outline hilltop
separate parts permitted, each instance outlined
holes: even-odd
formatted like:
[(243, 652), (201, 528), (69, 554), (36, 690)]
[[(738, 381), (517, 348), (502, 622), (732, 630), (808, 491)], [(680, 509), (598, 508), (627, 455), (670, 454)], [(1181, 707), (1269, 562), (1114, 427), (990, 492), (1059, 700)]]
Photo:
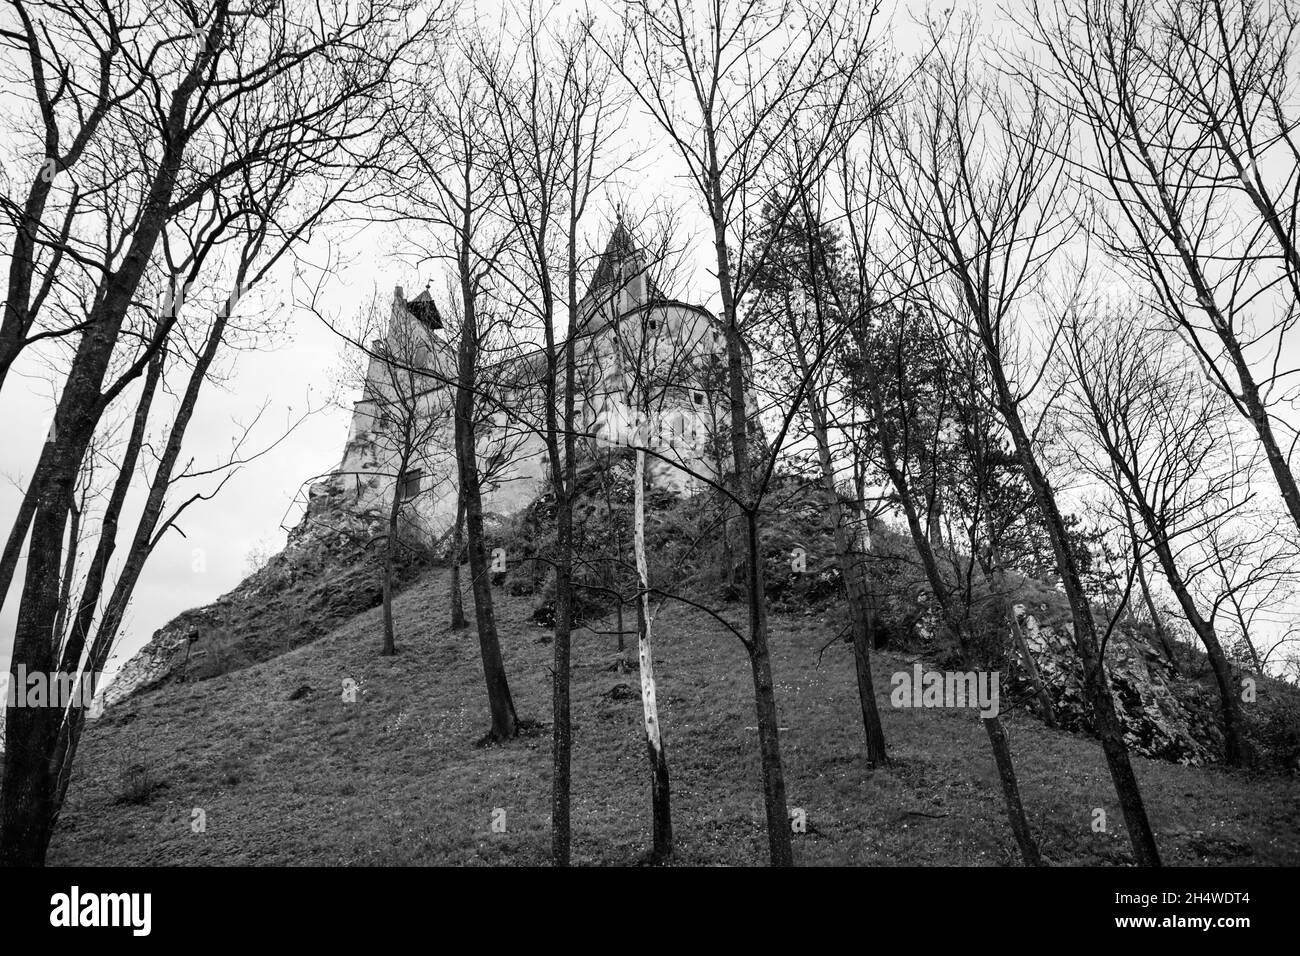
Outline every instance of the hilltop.
[[(538, 624), (547, 594), (506, 577), (495, 590), (506, 663), (519, 715), (542, 726), (504, 747), (476, 748), (488, 720), (474, 631), (448, 629), (445, 572), (417, 570), (395, 603), (399, 656), (379, 658), (379, 610), (364, 607), (308, 643), (274, 622), (258, 635), (259, 646), (288, 648), (201, 680), (168, 680), (121, 700), (88, 727), (49, 860), (56, 864), (385, 864), (544, 863), (549, 850), (549, 628)], [(898, 638), (875, 656), (875, 678), (892, 764), (875, 772), (865, 769), (850, 648), (835, 637), (843, 625), (832, 576), (814, 569), (797, 583), (774, 581), (771, 643), (790, 806), (805, 809), (809, 830), (795, 839), (796, 861), (809, 864), (1008, 864), (1017, 861), (986, 739), (972, 710), (893, 709), (889, 705), (890, 674), (943, 656), (920, 615), (914, 619), (915, 641)], [(749, 665), (736, 638), (707, 613), (669, 601), (656, 617), (660, 706), (672, 777), (679, 863), (751, 864), (766, 859)], [(649, 842), (647, 778), (635, 671), (622, 668), (612, 638), (584, 628), (574, 639), (574, 860), (584, 864), (635, 863)], [(1166, 863), (1300, 864), (1300, 787), (1294, 775), (1249, 772), (1135, 756), (1135, 765)], [(1046, 859), (1057, 865), (1125, 863), (1130, 850), (1100, 747), (1081, 727), (1052, 731), (1012, 702), (1004, 710), (1027, 810)], [(683, 583), (693, 580), (685, 542), (675, 552), (663, 538), (655, 564), (680, 566)], [(682, 507), (661, 499), (652, 524), (661, 531), (684, 519)], [(519, 535), (526, 515), (499, 524), (497, 535)], [(357, 681), (357, 703), (343, 702), (343, 681)], [(1107, 831), (1094, 833), (1095, 809), (1106, 810)], [(774, 555), (787, 545), (778, 524), (771, 535)], [(505, 811), (505, 833), (490, 829), (497, 809)], [(203, 810), (205, 832), (192, 832), (195, 809)], [(1047, 633), (1060, 625), (1040, 609)], [(739, 623), (740, 605), (722, 609)], [(1169, 692), (1190, 700), (1187, 686)]]

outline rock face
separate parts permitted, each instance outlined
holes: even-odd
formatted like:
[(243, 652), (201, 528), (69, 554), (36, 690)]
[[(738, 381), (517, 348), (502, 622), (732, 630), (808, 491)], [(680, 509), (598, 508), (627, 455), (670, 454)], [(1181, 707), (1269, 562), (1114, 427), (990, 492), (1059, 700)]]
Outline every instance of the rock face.
[[(122, 669), (102, 695), (106, 708), (137, 692), (171, 681), (205, 679), (264, 660), (324, 635), (348, 618), (378, 605), (383, 597), (374, 541), (385, 521), (379, 511), (357, 511), (346, 481), (336, 476), (314, 486), (306, 513), (289, 535), (285, 548), (231, 591), (206, 607), (186, 611), (163, 627)], [(428, 553), (413, 544), (400, 549), (398, 584), (411, 580), (428, 561)]]
[[(1215, 761), (1222, 745), (1222, 732), (1215, 718), (1217, 702), (1200, 684), (1179, 678), (1171, 663), (1140, 632), (1125, 625), (1114, 629), (1105, 648), (1105, 666), (1125, 740), (1131, 752), (1184, 764), (1197, 765)], [(1021, 605), (1016, 606), (1027, 643), (1050, 694), (1061, 728), (1094, 733), (1083, 691), (1084, 670), (1073, 648), (1072, 625), (1067, 622), (1044, 625)], [(1023, 669), (1013, 657), (1010, 668), (1014, 692), (1029, 697), (1034, 692)]]
[[(1224, 749), (1217, 694), (1210, 686), (1182, 677), (1144, 630), (1123, 622), (1114, 628), (1104, 648), (1105, 667), (1124, 740), (1131, 753), (1188, 765), (1218, 762)], [(1041, 603), (1044, 591), (1034, 591), (1039, 602), (1013, 606), (1036, 666), (1047, 688), (1060, 729), (1096, 734), (1084, 691), (1084, 670), (1073, 645), (1073, 625), (1063, 604)], [(966, 670), (944, 628), (936, 608), (922, 589), (910, 614), (903, 613), (907, 602), (898, 602), (889, 608), (892, 630), (907, 643), (915, 642), (924, 656), (941, 670)], [(1017, 708), (1037, 713), (1037, 694), (1016, 650), (1005, 620), (984, 619), (997, 634), (992, 643), (984, 645), (989, 665), (1000, 672), (1002, 712)]]
[(150, 641), (126, 663), (102, 693), (103, 706), (110, 706), (138, 691), (157, 685), (187, 660), (191, 643), (196, 642), (205, 633), (216, 628), (220, 613), (220, 602), (238, 593), (232, 592), (215, 603), (204, 608), (188, 610), (154, 633)]

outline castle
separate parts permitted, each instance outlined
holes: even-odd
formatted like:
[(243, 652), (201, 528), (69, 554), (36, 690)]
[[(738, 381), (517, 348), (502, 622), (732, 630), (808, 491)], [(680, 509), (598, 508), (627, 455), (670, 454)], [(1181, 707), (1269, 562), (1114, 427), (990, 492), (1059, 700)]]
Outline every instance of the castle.
[[(620, 222), (612, 234), (578, 308), (579, 324), (575, 334), (575, 428), (579, 460), (595, 458), (607, 449), (637, 445), (648, 447), (647, 469), (650, 485), (691, 496), (728, 470), (729, 407), (726, 384), (726, 345), (723, 325), (707, 309), (663, 296), (653, 278), (653, 267)], [(323, 497), (355, 513), (386, 513), (394, 494), (401, 495), (403, 523), (431, 541), (443, 536), (456, 520), (457, 472), (453, 446), (458, 334), (447, 328), (428, 290), (407, 302), (400, 285), (395, 291), (386, 331), (371, 343), (363, 396), (355, 403), (343, 459), (330, 475), (310, 487), (309, 506)], [(536, 343), (515, 343), (509, 321), (498, 321), (482, 340), (475, 389), (486, 398), (478, 402), (475, 430), (485, 513), (503, 515), (519, 510), (542, 494), (550, 481), (550, 464), (543, 436), (546, 354)], [(561, 421), (563, 381), (557, 383), (557, 420)]]

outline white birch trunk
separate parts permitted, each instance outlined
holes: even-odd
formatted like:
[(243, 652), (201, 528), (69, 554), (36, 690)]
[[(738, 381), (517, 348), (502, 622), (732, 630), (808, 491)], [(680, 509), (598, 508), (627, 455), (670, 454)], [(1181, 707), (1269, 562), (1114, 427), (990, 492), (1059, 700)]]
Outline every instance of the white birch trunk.
[(652, 651), (652, 620), (651, 616), (648, 571), (645, 543), (645, 510), (644, 493), (645, 471), (645, 451), (641, 448), (637, 448), (634, 481), (634, 552), (639, 588), (638, 610), (640, 617), (638, 632), (638, 645), (641, 692), (643, 707), (643, 720), (648, 743), (657, 759), (662, 750), (657, 710), (656, 693)]

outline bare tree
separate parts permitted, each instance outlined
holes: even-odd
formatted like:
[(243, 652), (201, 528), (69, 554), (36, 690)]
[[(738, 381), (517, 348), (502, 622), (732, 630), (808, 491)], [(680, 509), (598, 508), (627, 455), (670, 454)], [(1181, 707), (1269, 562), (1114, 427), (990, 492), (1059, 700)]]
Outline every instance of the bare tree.
[[(671, 783), (664, 731), (658, 707), (659, 687), (654, 668), (655, 595), (668, 599), (672, 582), (651, 580), (646, 532), (646, 492), (651, 476), (649, 463), (685, 470), (685, 462), (706, 438), (697, 425), (686, 426), (686, 414), (681, 411), (686, 396), (703, 386), (700, 364), (711, 343), (709, 324), (691, 311), (680, 309), (664, 291), (672, 286), (671, 221), (661, 223), (654, 243), (646, 236), (652, 227), (644, 225), (638, 230), (620, 221), (606, 251), (610, 274), (599, 276), (597, 310), (589, 319), (590, 329), (607, 325), (612, 334), (608, 351), (594, 337), (586, 356), (595, 368), (612, 361), (613, 371), (604, 376), (603, 389), (617, 393), (627, 420), (612, 419), (606, 405), (599, 411), (603, 439), (633, 449), (632, 481), (632, 544), (642, 717), (651, 781), (652, 840), (651, 859), (661, 863), (672, 857), (674, 846), (671, 804)], [(622, 307), (628, 300), (641, 303), (628, 311)]]
[(483, 70), (494, 58), (474, 45), (479, 42), (472, 33), (461, 39), (457, 48), (417, 68), (401, 95), (406, 109), (392, 131), (405, 148), (404, 163), (395, 169), (391, 180), (398, 191), (396, 212), (412, 220), (427, 222), (446, 236), (438, 252), (453, 263), (459, 324), (454, 392), (455, 440), (459, 494), (464, 502), (466, 535), (477, 628), (492, 725), (484, 739), (502, 743), (518, 735), (518, 722), (500, 647), (484, 536), (483, 481), (478, 459), (478, 419), (485, 389), (479, 378), (493, 357), (483, 351), (506, 320), (492, 311), (491, 293), (513, 233), (501, 217), (504, 190), (499, 143), (484, 134), (493, 118), (491, 89)]
[[(355, 144), (375, 129), (391, 65), (409, 39), (402, 2), (372, 4), (359, 14), (324, 10), (301, 18), (283, 10), (253, 13), (220, 0), (153, 22), (124, 58), (134, 72), (132, 102), (102, 119), (100, 133), (118, 147), (100, 151), (130, 173), (96, 185), (105, 226), (70, 231), (63, 263), (89, 244), (104, 269), (94, 273), (84, 327), (69, 363), (49, 439), (42, 450), (0, 561), (0, 593), (6, 592), (24, 539), (30, 542), (11, 668), (70, 674), (101, 669), (147, 554), (187, 504), (209, 497), (201, 493), (162, 515), (187, 422), (242, 291), (262, 276), (356, 182), (345, 172), (300, 219), (284, 215), (294, 184), (353, 165)], [(162, 354), (182, 309), (164, 307), (142, 334), (127, 324), (143, 312), (137, 305), (146, 275), (193, 279), (202, 273), (210, 255), (232, 237), (238, 242), (228, 256), (212, 256), (226, 265), (227, 301), (216, 310), (181, 398), (140, 522), (92, 642), (86, 632), (104, 580), (90, 577), (62, 649), (49, 640), (58, 611), (63, 543), (73, 492), (85, 455), (109, 406)], [(0, 853), (5, 863), (42, 862), (80, 733), (82, 711), (22, 708), (7, 719)], [(181, 256), (174, 256), (165, 239), (172, 224), (189, 239)], [(107, 554), (91, 562), (106, 568)]]
[(1020, 662), (1034, 689), (1040, 717), (1050, 727), (1057, 727), (1055, 708), (1011, 599), (1012, 589), (1005, 561), (1038, 533), (1038, 514), (997, 414), (988, 399), (991, 389), (980, 356), (972, 353), (968, 342), (949, 342), (947, 386), (953, 393), (955, 444), (950, 478), (954, 486), (954, 506), (948, 515), (957, 514), (966, 529), (961, 537), (967, 557), (959, 555), (960, 545), (955, 543), (949, 559), (962, 583), (968, 609), (974, 602), (974, 568), (978, 565), (992, 600), (999, 606), (999, 616), (1007, 621)]
[(460, 571), (465, 544), (464, 539), (465, 503), (457, 484), (457, 508), (448, 553), (448, 587), (450, 598), (450, 626), (454, 629), (462, 629), (469, 625), (465, 616)]
[(17, 0), (9, 0), (17, 21), (13, 29), (0, 29), (0, 44), (9, 51), (4, 62), (5, 75), (31, 112), (30, 128), (20, 131), (31, 143), (23, 164), (33, 171), (24, 197), (4, 195), (0, 204), (13, 229), (3, 320), (0, 324), (0, 388), (19, 353), (35, 341), (76, 333), (81, 324), (40, 326), (40, 313), (58, 282), (65, 257), (76, 259), (69, 246), (73, 225), (81, 211), (84, 192), (96, 190), (94, 181), (84, 185), (73, 178), (75, 168), (101, 130), (102, 121), (138, 92), (146, 77), (129, 62), (138, 44), (149, 44), (146, 26), (125, 22), (117, 5), (75, 2), (48, 7), (42, 4), (34, 17), (32, 5)]
[(556, 509), (554, 663), (552, 673), (553, 746), (552, 805), (552, 860), (557, 866), (569, 865), (571, 850), (571, 768), (572, 734), (570, 707), (571, 636), (574, 618), (574, 500), (576, 493), (577, 439), (578, 339), (590, 317), (582, 314), (579, 286), (581, 229), (591, 201), (611, 172), (605, 154), (610, 131), (618, 122), (621, 105), (610, 86), (611, 69), (595, 48), (584, 41), (590, 21), (555, 24), (531, 1), (519, 14), (518, 36), (505, 35), (497, 45), (517, 51), (508, 61), (481, 63), (491, 94), (503, 186), (503, 215), (515, 235), (514, 270), (505, 270), (504, 281), (512, 283), (517, 316), (534, 320), (541, 332), (541, 421), (529, 423), (544, 442)]
[(392, 481), (384, 530), (373, 542), (381, 545), (382, 631), (381, 657), (396, 654), (392, 606), (397, 560), (400, 548), (409, 547), (412, 502), (440, 485), (434, 472), (446, 442), (442, 383), (430, 373), (430, 367), (440, 364), (442, 347), (434, 329), (405, 307), (386, 318), (377, 302), (372, 302), (367, 310), (360, 340), (375, 343), (366, 366), (363, 397), (374, 420), (370, 434), (381, 473)]
[(1286, 532), (1289, 521), (1274, 514), (1256, 512), (1237, 516), (1234, 522), (1211, 525), (1201, 546), (1204, 568), (1197, 589), (1226, 627), (1236, 632), (1239, 657), (1250, 662), (1258, 674), (1267, 674), (1282, 650), (1294, 637), (1286, 632), (1296, 596), (1296, 546)]
[(1160, 4), (1131, 0), (1113, 4), (1091, 0), (1084, 4), (1034, 4), (1023, 28), (1047, 60), (1024, 71), (1090, 139), (1075, 166), (1080, 182), (1097, 198), (1103, 235), (1114, 258), (1136, 278), (1143, 301), (1180, 335), (1204, 374), (1254, 430), (1291, 520), (1300, 528), (1300, 491), (1290, 462), (1297, 430), (1279, 411), (1294, 403), (1300, 367), (1294, 360), (1297, 322), (1300, 318), (1300, 238), (1296, 222), (1300, 148), (1293, 117), (1298, 8), (1291, 2), (1191, 0)]
[[(891, 392), (884, 387), (878, 366), (878, 353), (891, 351), (881, 346), (893, 331), (895, 344), (904, 341), (896, 329), (885, 331), (890, 321), (907, 322), (895, 309), (877, 304), (879, 282), (871, 248), (874, 198), (846, 188), (845, 207), (861, 214), (846, 213), (850, 246), (848, 269), (829, 270), (824, 248), (813, 261), (821, 264), (827, 299), (834, 302), (851, 334), (842, 361), (850, 382), (850, 401), (862, 404), (874, 425), (875, 443), (931, 590), (939, 606), (944, 627), (957, 642), (962, 657), (970, 666), (983, 665), (973, 631), (974, 590), (972, 581), (973, 561), (968, 559), (965, 575), (945, 575), (931, 522), (926, 519), (935, 495), (916, 491), (908, 452), (918, 420), (914, 404), (901, 384), (910, 368), (904, 367), (901, 347), (893, 350), (897, 388)], [(1042, 866), (1043, 861), (1024, 809), (1007, 735), (998, 715), (981, 715), (981, 723), (989, 739), (1006, 802), (1008, 820), (1026, 866)], [(934, 443), (944, 423), (943, 414), (925, 416)], [(930, 454), (921, 481), (935, 481), (937, 455)], [(862, 182), (843, 169), (844, 183)], [(987, 489), (977, 483), (981, 507)], [(813, 229), (808, 234), (818, 236), (821, 231)]]
[[(622, 43), (606, 52), (685, 166), (693, 190), (709, 215), (725, 339), (731, 454), (729, 491), (744, 525), (748, 627), (743, 642), (750, 661), (754, 689), (770, 859), (773, 865), (791, 865), (792, 855), (769, 648), (759, 512), (775, 460), (756, 467), (757, 410), (750, 398), (749, 350), (738, 310), (750, 287), (752, 265), (763, 262), (761, 251), (750, 247), (751, 213), (786, 169), (776, 170), (776, 147), (797, 121), (821, 132), (806, 152), (812, 176), (845, 122), (858, 122), (875, 107), (875, 90), (863, 82), (872, 47), (869, 39), (875, 8), (840, 13), (834, 4), (758, 2), (698, 6), (638, 2), (628, 6)], [(780, 447), (792, 412), (788, 408), (779, 438), (770, 444)], [(802, 393), (789, 398), (791, 408), (802, 407)]]
[(1077, 460), (1120, 501), (1125, 522), (1132, 515), (1139, 558), (1148, 550), (1153, 554), (1184, 615), (1205, 648), (1218, 686), (1226, 739), (1226, 761), (1232, 765), (1250, 762), (1238, 692), (1230, 663), (1215, 626), (1216, 607), (1204, 608), (1197, 602), (1193, 584), (1200, 573), (1195, 552), (1209, 528), (1222, 528), (1234, 519), (1249, 496), (1235, 493), (1249, 486), (1250, 464), (1235, 451), (1222, 397), (1195, 371), (1184, 367), (1164, 336), (1145, 328), (1130, 315), (1105, 316), (1099, 321), (1072, 320), (1066, 331), (1072, 392), (1080, 410), (1076, 419), (1090, 443), (1083, 447), (1102, 453), (1096, 459), (1082, 453)]
[(875, 696), (870, 657), (874, 642), (875, 618), (872, 597), (851, 540), (848, 519), (841, 502), (831, 439), (834, 367), (826, 360), (847, 319), (834, 306), (834, 297), (824, 287), (841, 265), (836, 236), (823, 226), (821, 188), (801, 182), (798, 200), (783, 226), (772, 222), (768, 227), (780, 231), (763, 268), (757, 270), (751, 314), (755, 320), (767, 319), (774, 328), (768, 348), (774, 353), (775, 389), (798, 392), (799, 382), (807, 383), (803, 390), (808, 429), (816, 446), (818, 470), (834, 530), (835, 548), (849, 606), (857, 687), (869, 768), (882, 767), (888, 762), (885, 740)]
[[(927, 308), (958, 337), (969, 339), (983, 359), (992, 389), (991, 400), (1008, 432), (1048, 534), (1073, 621), (1073, 642), (1085, 672), (1085, 692), (1122, 808), (1137, 863), (1158, 866), (1159, 856), (1104, 670), (1101, 644), (1065, 518), (1042, 459), (1028, 405), (1041, 375), (1017, 353), (1031, 329), (1025, 315), (1030, 300), (1051, 307), (1041, 294), (1041, 284), (1072, 236), (1074, 220), (1059, 134), (1042, 96), (1035, 91), (993, 87), (981, 77), (973, 56), (978, 40), (968, 32), (937, 51), (909, 116), (892, 123), (888, 147), (880, 151), (889, 181), (898, 187), (891, 192), (893, 214), (918, 255), (938, 273), (919, 289)], [(1055, 328), (1047, 326), (1043, 339), (1049, 354)]]

